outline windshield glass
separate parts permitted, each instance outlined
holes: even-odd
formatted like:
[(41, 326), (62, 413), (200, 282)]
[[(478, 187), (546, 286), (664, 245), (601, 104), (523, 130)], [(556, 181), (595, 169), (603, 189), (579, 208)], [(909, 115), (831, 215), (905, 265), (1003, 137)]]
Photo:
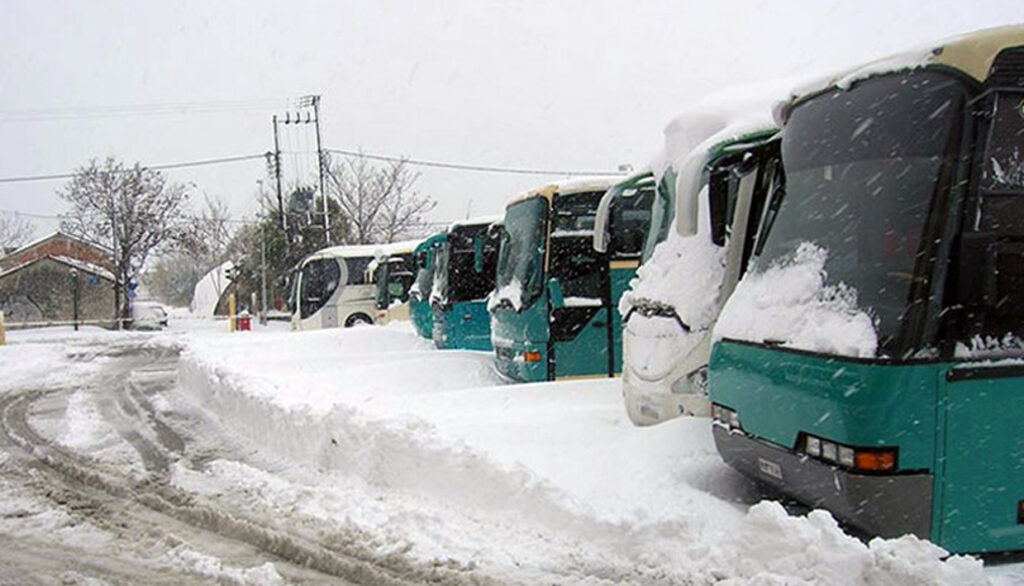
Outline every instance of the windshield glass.
[[(565, 297), (594, 299), (602, 296), (602, 271), (605, 265), (598, 261), (597, 255), (592, 246), (592, 237), (596, 214), (603, 192), (592, 191), (558, 196), (554, 205), (555, 223), (551, 236), (550, 277), (558, 279)], [(616, 216), (621, 218), (622, 204), (613, 202), (611, 213), (613, 231), (612, 249), (625, 244), (617, 237), (622, 224), (616, 224)], [(638, 190), (634, 190), (633, 197), (637, 197)]]
[(515, 203), (507, 208), (498, 261), (496, 280), (496, 288), (498, 292), (498, 303), (507, 295), (514, 295), (515, 290), (521, 287), (522, 292), (519, 299), (508, 299), (518, 309), (522, 309), (532, 304), (541, 295), (543, 284), (543, 265), (548, 202), (544, 197), (535, 197)]
[(489, 225), (456, 226), (448, 235), (446, 255), (447, 271), (447, 286), (441, 293), (444, 303), (483, 300), (494, 287), (495, 277), (494, 272), (497, 254), (496, 241), (488, 235)]
[(433, 256), (432, 251), (424, 250), (417, 254), (416, 261), (417, 270), (415, 284), (411, 292), (412, 296), (417, 300), (425, 300), (430, 298), (433, 279), (434, 265), (431, 261)]
[(311, 316), (326, 304), (338, 287), (341, 274), (340, 268), (337, 260), (333, 258), (323, 258), (309, 261), (302, 267), (300, 299), (301, 317), (305, 319)]
[(811, 242), (828, 251), (825, 265), (826, 285), (845, 284), (857, 292), (857, 305), (871, 316), (877, 333), (880, 355), (893, 355), (898, 346), (914, 280), (924, 281), (915, 271), (929, 240), (922, 238), (934, 195), (939, 191), (944, 161), (951, 164), (958, 146), (954, 129), (963, 116), (965, 89), (960, 81), (935, 71), (913, 71), (866, 80), (850, 91), (834, 90), (815, 97), (795, 107), (784, 129), (782, 152), (788, 189), (768, 234), (756, 271), (792, 257), (800, 243)]
[(620, 183), (614, 187), (614, 195), (609, 207), (609, 226), (611, 230), (609, 251), (612, 258), (626, 258), (635, 259), (641, 255), (650, 231), (652, 207), (654, 203), (655, 187), (653, 176), (649, 173), (627, 184)]
[(376, 307), (379, 309), (386, 309), (388, 306), (388, 296), (387, 287), (389, 265), (385, 262), (381, 262), (373, 273), (373, 282), (376, 286)]
[(666, 240), (674, 218), (675, 186), (677, 175), (674, 169), (670, 167), (665, 172), (656, 188), (651, 208), (650, 228), (647, 233), (643, 248), (641, 261), (645, 262), (650, 259), (657, 244)]
[(437, 301), (442, 303), (447, 299), (448, 293), (450, 262), (450, 243), (447, 241), (438, 246), (435, 253), (434, 264), (435, 262), (434, 276), (430, 298), (432, 302)]

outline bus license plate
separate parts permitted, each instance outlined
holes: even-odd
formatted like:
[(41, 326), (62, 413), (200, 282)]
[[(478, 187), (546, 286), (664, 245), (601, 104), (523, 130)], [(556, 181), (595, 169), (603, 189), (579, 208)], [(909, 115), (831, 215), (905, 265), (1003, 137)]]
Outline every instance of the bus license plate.
[(759, 469), (764, 474), (770, 476), (779, 480), (783, 480), (782, 470), (781, 466), (774, 462), (759, 457), (758, 460)]

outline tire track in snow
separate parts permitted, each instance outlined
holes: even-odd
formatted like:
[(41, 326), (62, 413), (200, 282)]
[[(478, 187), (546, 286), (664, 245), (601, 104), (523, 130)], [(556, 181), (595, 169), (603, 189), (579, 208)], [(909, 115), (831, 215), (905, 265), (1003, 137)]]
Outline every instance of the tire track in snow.
[[(121, 435), (140, 453), (149, 474), (143, 482), (136, 482), (108, 469), (91, 458), (72, 453), (37, 433), (28, 422), (31, 409), (41, 399), (74, 391), (69, 389), (35, 390), (0, 397), (0, 444), (22, 451), (18, 459), (43, 473), (45, 479), (36, 483), (49, 486), (46, 495), (60, 504), (67, 504), (103, 525), (137, 522), (131, 510), (140, 506), (157, 516), (155, 526), (160, 527), (159, 517), (163, 516), (219, 538), (241, 542), (302, 568), (308, 568), (324, 575), (363, 584), (399, 585), (429, 582), (453, 584), (490, 582), (479, 577), (454, 573), (435, 567), (424, 567), (396, 558), (367, 561), (343, 552), (345, 544), (333, 543), (330, 549), (305, 539), (220, 509), (216, 504), (168, 484), (167, 477), (172, 458), (180, 457), (185, 447), (185, 440), (160, 420), (141, 385), (132, 386), (130, 374), (153, 362), (177, 361), (177, 352), (141, 347), (132, 352), (121, 346), (105, 356), (117, 356), (118, 363), (111, 373), (103, 376), (95, 389), (113, 394), (103, 400), (103, 411)], [(147, 371), (156, 386), (172, 383), (174, 368), (158, 368)], [(131, 427), (139, 422), (152, 427)]]

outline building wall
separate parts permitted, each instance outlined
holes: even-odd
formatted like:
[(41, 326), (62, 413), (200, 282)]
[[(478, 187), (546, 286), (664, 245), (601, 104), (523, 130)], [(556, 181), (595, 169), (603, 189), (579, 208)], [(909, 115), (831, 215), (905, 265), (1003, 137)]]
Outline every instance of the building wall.
[[(18, 322), (36, 322), (71, 321), (73, 317), (73, 300), (74, 282), (68, 265), (46, 258), (0, 277), (0, 310), (5, 311), (5, 319), (10, 326), (16, 327)], [(80, 270), (78, 279), (79, 293), (79, 320), (99, 320), (104, 327), (113, 327), (114, 291), (112, 281)]]
[(113, 272), (113, 265), (110, 253), (96, 246), (74, 239), (62, 234), (57, 234), (52, 237), (39, 242), (37, 244), (0, 259), (0, 270), (7, 270), (30, 261), (47, 256), (64, 256), (101, 266)]

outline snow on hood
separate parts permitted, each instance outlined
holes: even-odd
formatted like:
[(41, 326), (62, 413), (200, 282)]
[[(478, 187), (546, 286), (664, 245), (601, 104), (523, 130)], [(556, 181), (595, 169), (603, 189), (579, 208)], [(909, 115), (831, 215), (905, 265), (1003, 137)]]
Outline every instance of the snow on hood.
[(502, 300), (508, 300), (515, 311), (519, 311), (523, 305), (522, 301), (523, 287), (521, 282), (517, 279), (513, 278), (510, 282), (499, 289), (493, 291), (488, 298), (487, 307), (489, 311), (493, 312), (498, 308)]
[(877, 356), (878, 340), (873, 318), (857, 307), (857, 291), (843, 283), (826, 286), (827, 274), (824, 268), (828, 254), (826, 250), (812, 243), (803, 242), (791, 258), (781, 263), (774, 263), (765, 270), (749, 270), (726, 303), (714, 329), (714, 341), (726, 338), (762, 343), (767, 341), (780, 343), (784, 347), (843, 356), (868, 358)]
[(725, 260), (725, 250), (713, 244), (710, 237), (710, 225), (708, 209), (708, 188), (704, 187), (699, 195), (699, 226), (697, 234), (690, 236), (682, 236), (671, 230), (666, 241), (657, 245), (650, 259), (640, 267), (630, 289), (620, 298), (619, 311), (625, 316), (633, 306), (640, 304), (659, 304), (673, 308), (680, 319), (694, 331), (709, 328), (716, 316), (720, 305), (718, 295), (724, 274)]

